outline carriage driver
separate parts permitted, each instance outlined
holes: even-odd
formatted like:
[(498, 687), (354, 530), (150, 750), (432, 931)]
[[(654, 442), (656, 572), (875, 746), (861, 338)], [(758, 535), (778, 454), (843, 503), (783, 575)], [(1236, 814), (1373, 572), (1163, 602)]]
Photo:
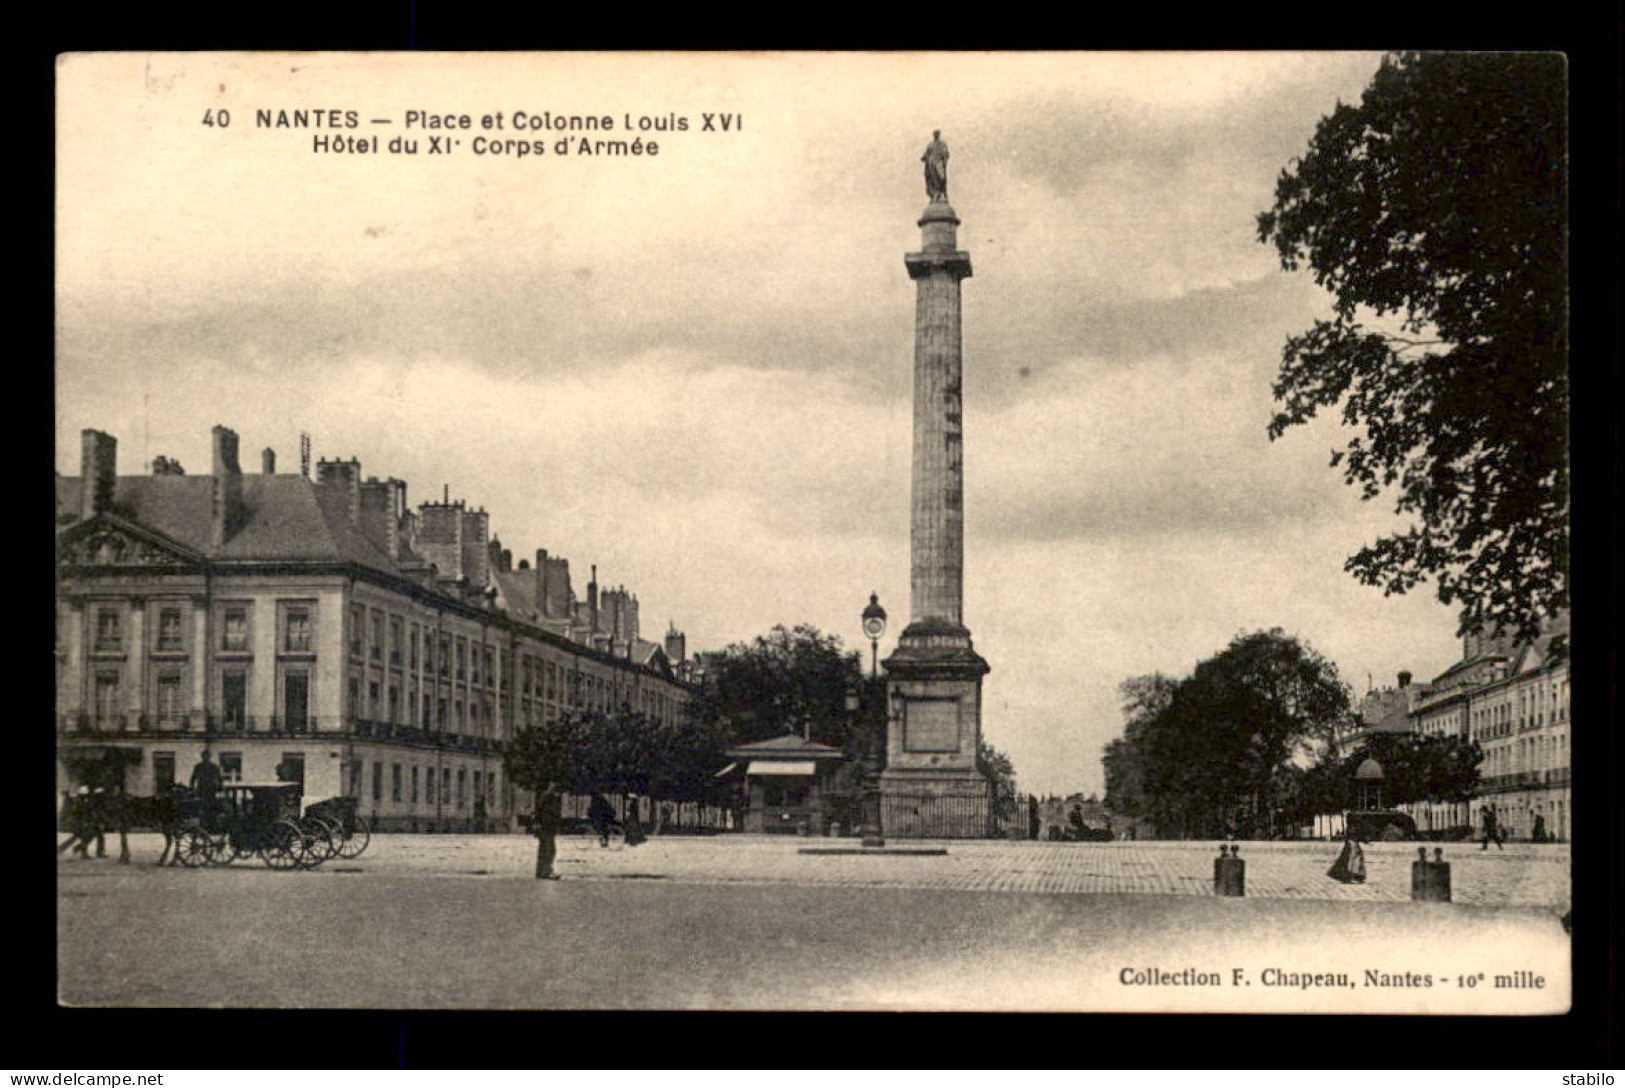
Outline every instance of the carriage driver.
[(222, 775), (218, 766), (212, 762), (212, 753), (207, 747), (201, 753), (200, 760), (191, 771), (190, 788), (199, 801), (206, 819), (212, 816), (216, 810), (218, 795), (222, 786)]

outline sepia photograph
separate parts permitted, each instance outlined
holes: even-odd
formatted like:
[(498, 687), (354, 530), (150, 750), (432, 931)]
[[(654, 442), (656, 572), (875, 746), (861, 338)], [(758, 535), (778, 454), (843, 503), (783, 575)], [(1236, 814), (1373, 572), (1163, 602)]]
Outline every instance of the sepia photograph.
[(81, 52), (57, 57), (55, 120), (55, 1001), (67, 1008), (1119, 1012), (1555, 1017), (1574, 1002), (1571, 696), (1569, 289), (1569, 67), (1556, 52), (810, 53)]

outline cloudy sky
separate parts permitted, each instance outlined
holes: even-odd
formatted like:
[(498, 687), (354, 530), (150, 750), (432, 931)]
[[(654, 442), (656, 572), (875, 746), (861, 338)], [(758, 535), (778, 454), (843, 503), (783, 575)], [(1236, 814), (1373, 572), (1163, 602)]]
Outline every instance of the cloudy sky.
[[(1149, 671), (1182, 675), (1240, 633), (1279, 625), (1330, 657), (1358, 693), (1406, 668), (1426, 679), (1456, 660), (1453, 617), (1427, 593), (1388, 600), (1342, 572), (1345, 556), (1395, 524), (1390, 502), (1362, 503), (1327, 463), (1339, 429), (1329, 420), (1269, 443), (1265, 431), (1282, 341), (1327, 308), (1308, 275), (1284, 273), (1254, 228), (1279, 174), (1338, 100), (1356, 101), (1378, 62), (1373, 54), (1096, 54), (997, 56), (328, 55), (71, 57), (59, 67), (57, 469), (77, 475), (78, 431), (93, 426), (118, 436), (121, 472), (140, 473), (160, 453), (207, 472), (209, 427), (220, 422), (239, 431), (250, 471), (267, 445), (294, 471), (301, 430), (320, 456), (358, 456), (366, 473), (407, 479), (413, 503), (450, 492), (492, 512), (493, 529), (518, 558), (542, 547), (570, 558), (579, 590), (590, 566), (639, 595), (646, 636), (675, 622), (695, 649), (717, 648), (783, 624), (807, 622), (862, 647), (859, 614), (874, 590), (893, 616), (882, 657), (909, 617), (908, 504), (914, 287), (903, 268), (925, 200), (919, 157), (934, 128), (950, 146), (949, 190), (976, 273), (964, 286), (967, 623), (993, 670), (985, 684), (984, 732), (1034, 791), (1100, 790), (1100, 748), (1121, 730), (1118, 683)], [(615, 118), (687, 118), (688, 131), (651, 131), (656, 157), (557, 156), (553, 131), (540, 157), (474, 155), (473, 137), (513, 138), (513, 111)], [(313, 131), (257, 128), (256, 109), (357, 110), (361, 135), (404, 136), (407, 110), (472, 116), (452, 154), (364, 155), (312, 152)], [(703, 113), (742, 116), (727, 132), (703, 132)], [(501, 111), (504, 131), (481, 131), (481, 117)], [(202, 124), (205, 112), (225, 110), (230, 126)]]

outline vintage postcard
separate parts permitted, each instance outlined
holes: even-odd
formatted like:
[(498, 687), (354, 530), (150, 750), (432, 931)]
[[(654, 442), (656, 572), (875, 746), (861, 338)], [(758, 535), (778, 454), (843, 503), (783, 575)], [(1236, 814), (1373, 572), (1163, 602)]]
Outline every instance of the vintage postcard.
[[(57, 61), (55, 438), (58, 1001), (72, 1007), (973, 1010), (1552, 1016), (1572, 1004), (1565, 342), (1524, 335), (1563, 292), (1564, 66), (1543, 54), (1207, 53), (332, 53), (66, 53)], [(1464, 601), (1492, 622), (1458, 634)]]

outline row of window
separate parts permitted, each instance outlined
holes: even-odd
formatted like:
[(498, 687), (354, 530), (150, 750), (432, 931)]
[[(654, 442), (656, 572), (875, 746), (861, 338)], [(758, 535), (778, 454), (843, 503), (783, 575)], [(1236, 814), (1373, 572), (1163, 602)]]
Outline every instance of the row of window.
[(1486, 750), (1482, 773), (1496, 775), (1514, 773), (1525, 770), (1544, 770), (1568, 767), (1568, 738), (1565, 732), (1520, 738), (1509, 744), (1497, 745)]
[[(283, 653), (314, 653), (312, 629), (312, 605), (308, 602), (278, 602), (281, 630), (279, 645)], [(221, 604), (218, 608), (219, 651), (231, 653), (249, 653), (252, 647), (250, 622), (253, 606), (251, 602)], [(105, 605), (95, 608), (93, 651), (99, 653), (118, 653), (127, 650), (124, 608), (114, 605)], [(185, 632), (185, 609), (177, 606), (159, 606), (157, 613), (157, 631), (151, 650), (158, 653), (182, 653), (187, 651)]]
[[(415, 675), (421, 658), (424, 674), (470, 678), (475, 685), (499, 689), (511, 698), (517, 676), (520, 721), (531, 723), (539, 712), (551, 718), (562, 705), (610, 712), (627, 703), (657, 719), (669, 720), (679, 711), (679, 698), (647, 687), (637, 691), (630, 678), (584, 672), (530, 653), (519, 653), (516, 672), (513, 652), (470, 643), (467, 638), (436, 630), (360, 605), (351, 606), (350, 649), (353, 658), (397, 666), (404, 658)], [(421, 691), (415, 677), (405, 698), (400, 683), (383, 684), (381, 678), (368, 680), (364, 704), (359, 676), (349, 678), (347, 713), (354, 717), (445, 729), (454, 721), (459, 732), (497, 719), (490, 696), (447, 699)], [(315, 654), (314, 600), (277, 600), (277, 645), (281, 654)], [(252, 654), (255, 601), (225, 601), (216, 603), (217, 650), (226, 655)], [(112, 603), (94, 607), (94, 653), (122, 653), (129, 647), (127, 607)], [(122, 669), (109, 661), (94, 666), (92, 706), (97, 718), (112, 718), (125, 713)], [(187, 706), (183, 674), (178, 667), (157, 671), (152, 697), (141, 710), (164, 718), (184, 716)], [(187, 653), (188, 605), (159, 603), (152, 653)], [(226, 722), (246, 720), (248, 665), (244, 662), (227, 667), (220, 676), (217, 710)], [(289, 668), (278, 692), (279, 714), (299, 726), (308, 718), (311, 696), (309, 671)], [(363, 635), (370, 629), (372, 641), (364, 646)], [(532, 708), (532, 697), (548, 705)]]
[[(513, 690), (516, 672), (513, 652), (471, 642), (469, 638), (408, 622), (401, 617), (358, 604), (351, 606), (349, 653), (352, 660), (419, 672), (445, 679), (454, 679), (490, 689)], [(517, 673), (519, 694), (554, 702), (565, 701), (560, 689), (567, 675), (570, 679), (569, 705), (608, 709), (631, 700), (633, 686), (612, 679), (570, 670), (534, 654), (520, 653)], [(652, 715), (669, 714), (676, 703), (668, 697), (641, 698), (641, 708)]]
[[(305, 727), (310, 715), (310, 672), (302, 667), (283, 670), (280, 697), (280, 716), (288, 728), (296, 730)], [(185, 716), (188, 708), (182, 671), (178, 668), (160, 668), (155, 675), (151, 700), (147, 708), (162, 722), (176, 720)], [(120, 718), (126, 711), (122, 668), (98, 667), (94, 672), (92, 711), (96, 720), (105, 722)], [(221, 670), (219, 707), (221, 720), (227, 726), (240, 725), (247, 720), (247, 699), (249, 672), (246, 667), (229, 667)]]
[[(165, 751), (153, 751), (152, 756), (155, 788), (159, 794), (178, 784), (188, 784), (177, 779), (176, 753)], [(223, 783), (235, 783), (243, 781), (243, 754), (239, 751), (221, 751), (216, 760)], [(283, 752), (281, 758), (281, 765), (287, 781), (304, 783), (305, 757), (304, 752)]]
[[(389, 801), (395, 804), (418, 804), (439, 805), (463, 808), (471, 803), (491, 807), (495, 802), (497, 773), (494, 769), (483, 773), (478, 769), (440, 767), (437, 775), (435, 767), (395, 762), (388, 765)], [(383, 802), (386, 765), (379, 760), (371, 763), (371, 798), (375, 805)], [(363, 761), (357, 760), (350, 764), (350, 796), (361, 797)]]
[[(494, 696), (464, 699), (427, 692), (410, 694), (403, 714), (401, 685), (368, 680), (366, 704), (361, 702), (361, 677), (352, 674), (348, 680), (349, 711), (352, 717), (446, 730), (455, 723), (455, 732), (478, 731), (497, 720)], [(184, 671), (178, 666), (157, 669), (150, 701), (142, 710), (155, 714), (161, 721), (183, 718), (188, 710)], [(311, 675), (308, 667), (284, 667), (278, 703), (279, 715), (290, 728), (300, 728), (308, 721), (311, 705)], [(98, 721), (116, 720), (127, 711), (123, 667), (105, 664), (93, 670), (92, 712)], [(237, 664), (220, 669), (218, 709), (221, 719), (227, 726), (246, 722), (250, 666)], [(572, 685), (573, 692), (590, 691), (594, 701), (583, 705), (606, 712), (614, 708), (607, 702), (614, 690), (611, 684)], [(542, 708), (528, 699), (521, 700), (519, 718), (522, 724), (534, 724), (539, 710), (551, 722), (559, 709), (550, 704)], [(670, 709), (675, 703), (668, 698), (644, 699), (645, 705)]]

